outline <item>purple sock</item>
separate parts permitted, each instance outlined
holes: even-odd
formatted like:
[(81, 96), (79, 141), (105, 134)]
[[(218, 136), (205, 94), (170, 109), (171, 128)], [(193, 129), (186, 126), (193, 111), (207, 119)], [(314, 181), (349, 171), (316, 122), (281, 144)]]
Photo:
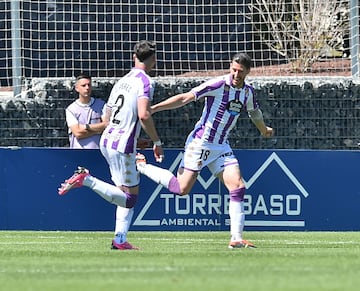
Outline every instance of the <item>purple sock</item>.
[(178, 181), (176, 177), (174, 177), (176, 176), (172, 177), (167, 188), (173, 193), (178, 194), (180, 194), (180, 186)]
[(240, 202), (244, 200), (245, 191), (245, 187), (240, 187), (242, 188), (239, 188), (235, 190), (230, 191), (230, 199), (231, 201)]

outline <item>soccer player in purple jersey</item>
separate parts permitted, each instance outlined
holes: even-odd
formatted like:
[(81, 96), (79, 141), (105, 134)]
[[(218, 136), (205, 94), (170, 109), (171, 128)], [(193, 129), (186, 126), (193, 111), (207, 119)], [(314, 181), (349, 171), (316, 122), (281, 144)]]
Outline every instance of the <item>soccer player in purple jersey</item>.
[(103, 155), (108, 162), (112, 180), (116, 186), (100, 180), (90, 175), (89, 170), (79, 167), (72, 177), (65, 181), (58, 190), (59, 195), (63, 195), (71, 189), (83, 186), (87, 186), (109, 202), (117, 205), (116, 216), (115, 236), (112, 242), (112, 249), (124, 250), (126, 249), (139, 249), (127, 242), (127, 235), (134, 211), (134, 206), (138, 198), (140, 177), (136, 167), (136, 151), (138, 138), (142, 127), (153, 142), (154, 157), (158, 160), (163, 156), (162, 144), (160, 140), (152, 118), (150, 105), (154, 95), (154, 82), (148, 74), (156, 65), (155, 44), (149, 41), (141, 41), (135, 45), (133, 57), (135, 65), (130, 72), (120, 79), (114, 86), (107, 102), (104, 117), (110, 123), (102, 133), (100, 144), (100, 149)]
[(244, 201), (245, 187), (238, 162), (228, 142), (228, 135), (236, 123), (241, 112), (245, 111), (260, 132), (265, 137), (272, 137), (273, 129), (265, 125), (262, 113), (255, 98), (254, 89), (244, 81), (250, 71), (251, 65), (251, 59), (247, 54), (239, 53), (234, 56), (230, 64), (230, 74), (211, 79), (186, 93), (179, 94), (169, 98), (151, 107), (152, 113), (181, 107), (193, 101), (205, 100), (202, 114), (192, 132), (188, 135), (185, 145), (185, 152), (176, 177), (169, 171), (146, 163), (145, 157), (139, 153), (137, 159), (137, 167), (139, 172), (167, 188), (172, 192), (179, 195), (185, 195), (190, 192), (202, 168), (206, 166), (228, 189), (230, 198), (229, 207), (231, 240), (228, 248), (255, 247), (253, 243), (242, 238), (245, 217), (244, 210)]

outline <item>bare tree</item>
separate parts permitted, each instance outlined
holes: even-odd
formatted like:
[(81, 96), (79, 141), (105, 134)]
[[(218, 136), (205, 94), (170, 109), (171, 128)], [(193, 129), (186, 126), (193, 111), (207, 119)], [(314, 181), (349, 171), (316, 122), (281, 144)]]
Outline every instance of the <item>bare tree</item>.
[(325, 56), (342, 54), (343, 48), (344, 38), (349, 28), (349, 21), (348, 17), (349, 9), (349, 0), (275, 0), (271, 1), (265, 0), (252, 0), (249, 6), (252, 23), (261, 41), (265, 44), (273, 51), (284, 57), (292, 66), (295, 71), (308, 71), (314, 63), (322, 57)]

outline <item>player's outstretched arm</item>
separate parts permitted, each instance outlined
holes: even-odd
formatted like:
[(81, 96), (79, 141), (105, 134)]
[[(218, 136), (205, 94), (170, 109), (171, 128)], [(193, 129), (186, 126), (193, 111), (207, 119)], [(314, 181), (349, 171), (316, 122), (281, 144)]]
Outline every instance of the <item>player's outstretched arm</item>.
[(262, 136), (266, 137), (270, 137), (273, 136), (274, 131), (273, 128), (266, 126), (266, 124), (264, 122), (262, 113), (260, 109), (256, 109), (256, 110), (248, 112), (249, 116), (254, 124), (260, 132)]
[(161, 111), (174, 109), (182, 107), (191, 102), (195, 100), (195, 96), (190, 90), (189, 92), (176, 95), (169, 98), (152, 106), (151, 105), (151, 109), (152, 113), (160, 112)]

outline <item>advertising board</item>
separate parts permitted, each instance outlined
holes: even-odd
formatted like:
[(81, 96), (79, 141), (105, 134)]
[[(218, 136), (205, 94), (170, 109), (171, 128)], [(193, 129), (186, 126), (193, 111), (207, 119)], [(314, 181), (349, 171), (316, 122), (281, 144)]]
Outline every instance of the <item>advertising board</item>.
[[(245, 200), (245, 230), (312, 231), (360, 231), (358, 208), (360, 204), (360, 194), (358, 165), (360, 160), (360, 151), (312, 151), (290, 150), (234, 150), (235, 154), (238, 158), (246, 187)], [(87, 167), (94, 176), (111, 183), (108, 166), (98, 150), (81, 150), (45, 148), (0, 148), (0, 229), (9, 230), (59, 230), (110, 231), (114, 229), (115, 215), (115, 206), (107, 202), (87, 187), (72, 190), (62, 197), (57, 194), (57, 189), (62, 181), (70, 176), (78, 165)], [(146, 177), (141, 175), (140, 194), (136, 207), (131, 230), (146, 231), (229, 231), (228, 190), (205, 168), (200, 174), (190, 194), (179, 197)], [(165, 162), (157, 165), (172, 171), (175, 175), (182, 156), (182, 151), (178, 149), (167, 149)], [(145, 150), (145, 154), (149, 163), (155, 163), (151, 150)]]

